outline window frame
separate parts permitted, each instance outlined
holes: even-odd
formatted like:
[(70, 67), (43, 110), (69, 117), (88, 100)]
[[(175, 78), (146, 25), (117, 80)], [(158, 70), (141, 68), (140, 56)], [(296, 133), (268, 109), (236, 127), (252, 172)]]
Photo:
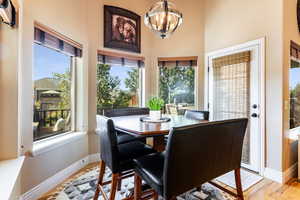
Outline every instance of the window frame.
[[(33, 41), (33, 46), (35, 45), (39, 45), (49, 49), (52, 51), (58, 52), (69, 57), (71, 78), (70, 104), (71, 124), (71, 129), (67, 131), (50, 135), (51, 136), (44, 137), (40, 139), (36, 140), (33, 134), (33, 144), (57, 138), (58, 137), (64, 136), (68, 134), (76, 132), (77, 122), (76, 118), (77, 98), (77, 60), (78, 58), (65, 52), (52, 47), (48, 45), (45, 45), (36, 41)], [(35, 67), (33, 64), (33, 68), (32, 71), (34, 75)], [(35, 55), (33, 52), (33, 60), (35, 59)], [(34, 86), (34, 81), (32, 76), (32, 81)], [(33, 104), (35, 103), (33, 100)], [(34, 134), (34, 132), (31, 133)]]
[[(290, 90), (291, 92), (290, 87), (290, 83), (291, 77), (289, 77), (289, 130), (292, 132), (300, 130), (300, 125), (293, 128), (292, 129), (290, 125), (291, 115), (291, 105)], [(292, 61), (297, 62), (300, 66), (300, 60), (294, 57), (295, 56), (290, 56), (289, 62), (290, 62), (289, 66), (289, 70), (293, 69), (291, 68), (292, 64)]]

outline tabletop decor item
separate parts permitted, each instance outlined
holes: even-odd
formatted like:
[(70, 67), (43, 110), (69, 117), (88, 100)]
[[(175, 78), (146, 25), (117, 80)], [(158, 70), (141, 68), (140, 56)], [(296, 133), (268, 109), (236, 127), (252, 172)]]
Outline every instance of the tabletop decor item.
[(150, 110), (150, 114), (149, 117), (153, 120), (158, 120), (162, 118), (161, 111), (161, 110), (164, 105), (164, 100), (158, 97), (152, 97), (148, 102), (148, 106)]
[(139, 53), (141, 52), (141, 27), (140, 16), (133, 12), (125, 9), (112, 6), (105, 5), (104, 8), (104, 47), (122, 50)]
[(153, 119), (149, 117), (141, 117), (140, 120), (141, 122), (156, 123), (163, 123), (170, 122), (171, 120), (171, 118), (167, 117), (162, 117), (159, 119)]

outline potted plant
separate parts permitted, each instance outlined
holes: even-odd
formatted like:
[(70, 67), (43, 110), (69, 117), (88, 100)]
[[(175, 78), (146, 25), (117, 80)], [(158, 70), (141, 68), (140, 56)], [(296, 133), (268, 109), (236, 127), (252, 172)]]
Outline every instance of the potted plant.
[(164, 105), (164, 100), (158, 97), (152, 97), (148, 102), (148, 106), (150, 110), (150, 115), (149, 117), (153, 120), (157, 120), (161, 119), (161, 110)]

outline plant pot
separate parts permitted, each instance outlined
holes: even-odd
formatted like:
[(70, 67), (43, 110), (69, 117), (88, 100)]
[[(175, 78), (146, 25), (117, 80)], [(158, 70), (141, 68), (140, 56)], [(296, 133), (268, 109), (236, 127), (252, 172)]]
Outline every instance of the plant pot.
[(150, 112), (149, 117), (153, 120), (160, 120), (161, 118), (161, 111), (160, 110), (158, 111), (155, 110), (155, 111), (150, 110)]

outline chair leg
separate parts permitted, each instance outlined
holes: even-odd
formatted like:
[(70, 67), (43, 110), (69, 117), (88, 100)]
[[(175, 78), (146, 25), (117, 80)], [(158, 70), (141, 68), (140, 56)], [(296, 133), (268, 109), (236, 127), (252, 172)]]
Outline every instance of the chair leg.
[(104, 172), (105, 174), (105, 169), (106, 165), (104, 161), (100, 161), (100, 169), (98, 181), (96, 191), (93, 199), (96, 200), (98, 200), (99, 195), (100, 191), (99, 185), (100, 186), (101, 186), (103, 182)]
[(153, 196), (153, 200), (158, 200), (158, 196), (159, 197), (158, 193), (154, 191)]
[(236, 169), (235, 170), (235, 179), (237, 191), (238, 200), (244, 200), (243, 192), (242, 187), (241, 181), (240, 168)]
[(114, 200), (115, 198), (116, 193), (117, 189), (117, 186), (119, 181), (118, 181), (120, 177), (120, 175), (118, 174), (113, 174), (112, 177), (111, 189), (110, 194), (109, 200)]
[(120, 178), (118, 182), (118, 185), (117, 190), (120, 191), (121, 191), (122, 183), (122, 179)]
[(196, 188), (198, 190), (196, 191), (201, 191), (202, 189), (202, 184)]
[(142, 181), (141, 177), (136, 173), (135, 172), (134, 181), (134, 200), (140, 200), (141, 197)]

